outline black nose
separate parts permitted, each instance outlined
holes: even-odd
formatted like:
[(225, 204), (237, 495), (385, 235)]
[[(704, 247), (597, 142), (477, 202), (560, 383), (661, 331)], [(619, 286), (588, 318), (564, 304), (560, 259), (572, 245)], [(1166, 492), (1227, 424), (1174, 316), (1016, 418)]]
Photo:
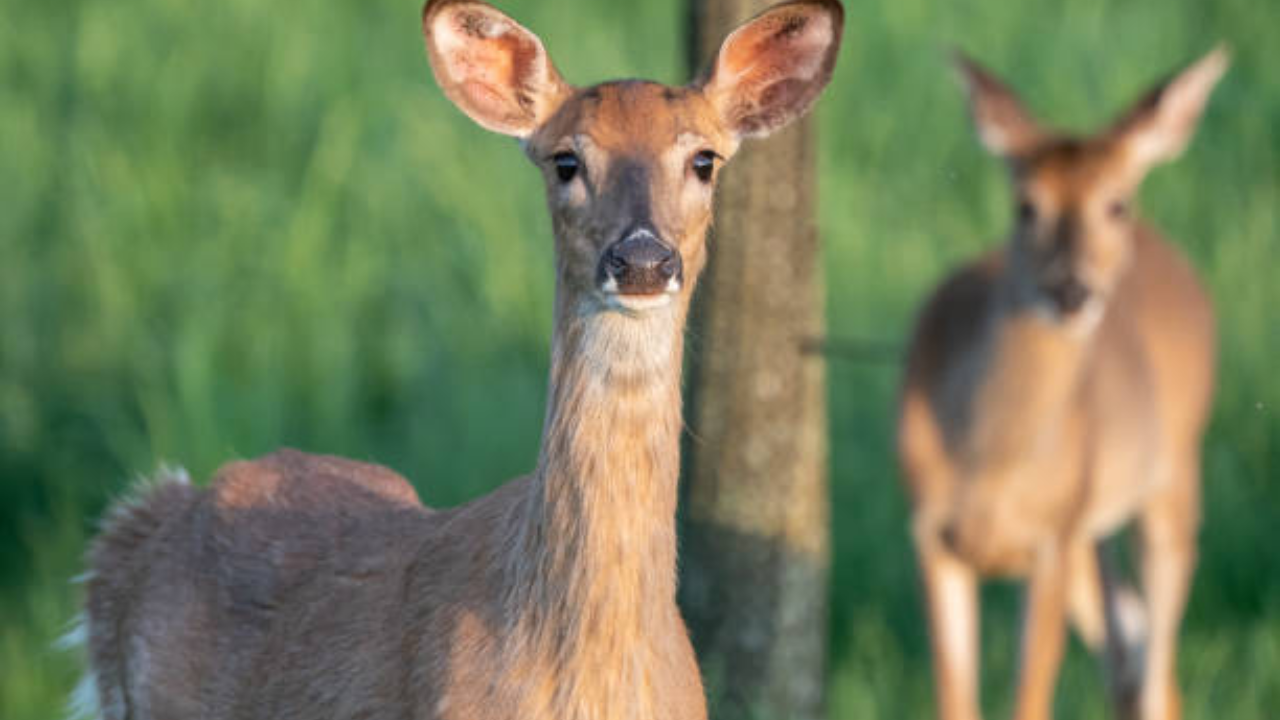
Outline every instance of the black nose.
[(1048, 296), (1061, 315), (1070, 315), (1080, 310), (1091, 295), (1088, 287), (1078, 280), (1072, 277), (1061, 281), (1046, 289)]
[(607, 248), (600, 260), (598, 279), (602, 287), (623, 294), (656, 294), (672, 289), (673, 280), (677, 288), (682, 280), (682, 262), (679, 254), (650, 231), (642, 229), (631, 232)]

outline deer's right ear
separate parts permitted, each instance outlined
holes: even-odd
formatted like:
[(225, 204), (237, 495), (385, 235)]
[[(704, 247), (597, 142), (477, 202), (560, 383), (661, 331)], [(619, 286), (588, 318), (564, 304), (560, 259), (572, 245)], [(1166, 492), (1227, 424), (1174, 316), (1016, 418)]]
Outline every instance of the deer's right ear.
[(1031, 150), (1044, 139), (1046, 134), (1011, 89), (990, 72), (961, 52), (957, 51), (953, 55), (954, 65), (966, 88), (971, 112), (979, 137), (984, 147), (994, 155), (1004, 158), (1015, 158)]
[(428, 55), (436, 81), (454, 104), (481, 126), (496, 132), (525, 139), (548, 119), (572, 91), (558, 73), (537, 36), (491, 6), (474, 0), (429, 0), (423, 10), (423, 29)]

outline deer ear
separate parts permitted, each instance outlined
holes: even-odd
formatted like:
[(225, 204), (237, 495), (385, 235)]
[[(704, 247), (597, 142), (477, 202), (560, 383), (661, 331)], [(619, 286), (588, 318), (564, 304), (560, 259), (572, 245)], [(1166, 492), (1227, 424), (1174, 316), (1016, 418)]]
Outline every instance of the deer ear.
[(843, 8), (837, 0), (797, 0), (770, 8), (733, 31), (724, 41), (708, 76), (698, 84), (717, 111), (726, 127), (738, 137), (761, 137), (779, 129), (806, 112), (813, 104), (832, 76), (843, 30)]
[(550, 117), (572, 91), (558, 73), (537, 36), (491, 6), (474, 0), (429, 0), (423, 10), (423, 29), (428, 55), (436, 81), (454, 104), (481, 126), (496, 132), (521, 138), (527, 137)]
[(1045, 139), (1046, 134), (1010, 88), (992, 73), (964, 54), (956, 50), (953, 55), (953, 62), (966, 88), (970, 109), (979, 138), (986, 149), (993, 154), (1005, 158), (1015, 158), (1028, 152)]
[(1212, 90), (1229, 66), (1229, 56), (1224, 47), (1218, 47), (1178, 75), (1150, 91), (1116, 123), (1110, 132), (1123, 149), (1129, 161), (1143, 172), (1158, 163), (1174, 160), (1181, 154), (1191, 139)]

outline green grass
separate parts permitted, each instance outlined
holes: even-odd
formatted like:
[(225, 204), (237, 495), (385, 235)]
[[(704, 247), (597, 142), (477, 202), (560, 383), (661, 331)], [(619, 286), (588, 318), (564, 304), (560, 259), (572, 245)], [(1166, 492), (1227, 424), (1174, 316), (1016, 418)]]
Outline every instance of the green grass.
[[(79, 553), (103, 504), (135, 476), (169, 459), (204, 477), (224, 460), (287, 444), (382, 461), (412, 476), (433, 505), (461, 502), (532, 466), (541, 419), (551, 302), (551, 241), (538, 178), (512, 143), (472, 127), (434, 88), (423, 56), (416, 1), (230, 0), (206, 5), (170, 0), (0, 0), (0, 576), (0, 718), (55, 718), (77, 672), (75, 660), (49, 648), (75, 607)], [(1221, 316), (1222, 380), (1206, 453), (1206, 516), (1201, 567), (1185, 627), (1180, 669), (1190, 717), (1257, 719), (1280, 705), (1280, 475), (1279, 286), (1273, 281), (1280, 248), (1280, 55), (1272, 42), (1280, 7), (1268, 0), (1074, 0), (1070, 3), (893, 1), (850, 3), (845, 50), (833, 85), (820, 106), (822, 210), (832, 336), (901, 343), (917, 302), (950, 266), (994, 242), (1006, 228), (1010, 202), (1002, 171), (974, 142), (944, 50), (961, 45), (1010, 77), (1042, 115), (1073, 128), (1100, 124), (1162, 74), (1226, 39), (1236, 57), (1186, 158), (1150, 178), (1141, 205), (1186, 249), (1212, 289)], [(896, 368), (834, 359), (831, 368), (834, 528), (831, 717), (921, 717), (931, 707), (927, 649), (890, 439)], [(502, 5), (542, 36), (565, 74), (579, 85), (620, 75), (682, 82), (682, 7), (673, 0), (620, 3), (513, 0)], [(995, 586), (984, 623), (984, 694), (995, 717), (1008, 714), (1015, 656), (1016, 593)], [(1098, 718), (1103, 684), (1085, 653), (1073, 647), (1058, 692), (1060, 718)]]

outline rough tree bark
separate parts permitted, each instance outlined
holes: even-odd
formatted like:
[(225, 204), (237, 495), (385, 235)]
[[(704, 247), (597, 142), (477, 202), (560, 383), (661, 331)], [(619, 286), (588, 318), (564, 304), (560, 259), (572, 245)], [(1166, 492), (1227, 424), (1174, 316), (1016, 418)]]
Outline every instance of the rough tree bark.
[[(823, 716), (829, 546), (825, 369), (821, 355), (804, 351), (809, 340), (824, 336), (823, 287), (815, 213), (815, 156), (813, 122), (806, 118), (766, 141), (747, 142), (723, 174), (709, 264), (699, 289), (691, 345), (696, 356), (692, 370), (685, 568), (681, 597), (703, 665), (716, 717), (819, 718)], [(692, 17), (691, 58), (699, 69), (709, 63), (723, 37), (737, 25), (774, 3), (767, 0), (689, 0)]]

